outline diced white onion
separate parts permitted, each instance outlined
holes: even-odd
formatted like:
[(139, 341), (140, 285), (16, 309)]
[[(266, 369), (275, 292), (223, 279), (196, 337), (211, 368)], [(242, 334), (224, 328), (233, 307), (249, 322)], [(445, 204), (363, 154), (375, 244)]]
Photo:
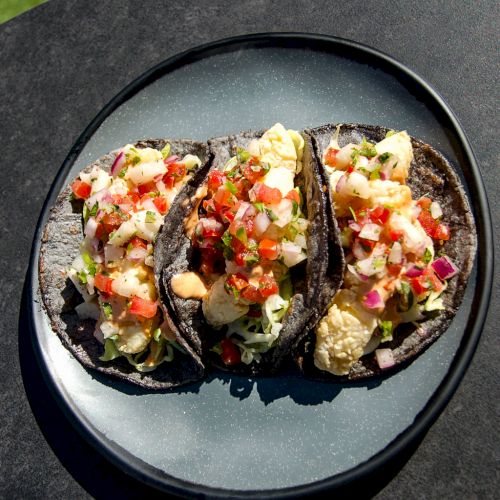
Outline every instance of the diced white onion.
[(395, 363), (393, 353), (391, 349), (376, 349), (375, 352), (376, 359), (378, 364), (381, 369), (386, 369), (392, 367)]
[(307, 258), (302, 252), (301, 246), (295, 244), (292, 242), (282, 242), (281, 245), (281, 255), (283, 259), (284, 264), (288, 267), (292, 267), (297, 264), (301, 262)]
[(402, 261), (403, 253), (401, 244), (399, 242), (395, 242), (392, 247), (388, 258), (388, 262), (392, 264), (400, 264)]
[(117, 247), (113, 245), (109, 244), (106, 244), (104, 248), (105, 263), (107, 267), (109, 265), (113, 262), (120, 260), (123, 256), (124, 252), (124, 248), (122, 247)]
[(382, 228), (379, 225), (371, 223), (368, 223), (363, 226), (360, 233), (359, 234), (360, 237), (366, 239), (373, 241), (378, 241), (379, 239)]
[(262, 235), (268, 228), (271, 223), (271, 221), (268, 216), (265, 212), (259, 212), (255, 218), (254, 221), (254, 231), (257, 237)]
[(95, 218), (96, 217), (89, 217), (86, 224), (84, 232), (85, 236), (89, 237), (90, 238), (94, 238), (98, 224)]
[(442, 217), (443, 213), (440, 204), (436, 202), (432, 202), (430, 206), (430, 208), (431, 216), (435, 219)]

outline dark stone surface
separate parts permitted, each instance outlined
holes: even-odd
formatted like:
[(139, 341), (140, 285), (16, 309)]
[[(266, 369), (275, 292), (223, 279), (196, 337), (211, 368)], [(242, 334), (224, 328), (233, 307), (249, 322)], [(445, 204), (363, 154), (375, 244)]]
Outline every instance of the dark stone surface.
[[(489, 195), (497, 235), (500, 221), (497, 144), (498, 122), (499, 16), (495, 1), (441, 2), (436, 0), (383, 2), (323, 2), (318, 0), (270, 2), (259, 0), (197, 2), (53, 0), (0, 26), (0, 109), (1, 165), (0, 284), (0, 326), (3, 344), (0, 356), (1, 403), (0, 418), (0, 498), (66, 498), (155, 496), (146, 488), (107, 463), (74, 430), (51, 399), (36, 365), (22, 318), (18, 326), (22, 290), (36, 220), (52, 180), (74, 141), (96, 114), (122, 87), (149, 67), (182, 50), (220, 38), (245, 33), (269, 31), (308, 31), (350, 38), (391, 54), (429, 81), (447, 101), (463, 125), (477, 157)], [(493, 289), (493, 303), (476, 356), (455, 396), (408, 461), (404, 457), (373, 482), (368, 495), (378, 494), (377, 498), (493, 498), (498, 496), (499, 425), (498, 342), (496, 327), (500, 319), (498, 279)]]

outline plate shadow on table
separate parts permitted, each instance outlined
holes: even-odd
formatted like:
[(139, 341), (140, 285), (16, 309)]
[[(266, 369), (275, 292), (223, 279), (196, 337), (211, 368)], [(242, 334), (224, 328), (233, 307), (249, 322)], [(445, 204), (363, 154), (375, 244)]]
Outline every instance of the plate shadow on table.
[[(76, 481), (94, 498), (121, 498), (125, 499), (146, 498), (178, 498), (162, 492), (131, 477), (109, 461), (79, 434), (58, 404), (45, 381), (37, 360), (31, 340), (25, 283), (20, 311), (18, 335), (21, 373), (26, 394), (35, 419), (45, 439), (61, 463)], [(219, 373), (210, 375), (208, 381), (219, 378), (229, 385), (230, 394), (241, 399), (248, 397), (255, 384), (261, 400), (267, 404), (277, 399), (288, 396), (299, 404), (317, 404), (327, 400), (333, 400), (342, 388), (321, 384), (324, 388), (319, 391), (311, 391), (309, 385), (297, 384), (298, 377), (292, 374), (290, 378), (284, 378), (276, 385), (275, 380), (262, 378), (247, 379)], [(358, 481), (339, 490), (341, 494), (354, 494), (361, 498), (370, 498), (376, 494), (394, 478), (415, 451), (423, 437), (423, 435), (400, 455), (385, 464), (383, 470), (377, 471), (362, 481)], [(176, 391), (199, 391), (201, 382)], [(139, 394), (144, 391), (138, 388), (127, 391), (131, 394)]]

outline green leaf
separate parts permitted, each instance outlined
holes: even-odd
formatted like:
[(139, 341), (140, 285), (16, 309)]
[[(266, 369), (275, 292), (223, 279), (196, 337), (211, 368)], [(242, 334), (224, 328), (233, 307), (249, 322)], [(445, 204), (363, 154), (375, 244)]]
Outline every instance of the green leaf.
[(118, 175), (118, 177), (123, 178), (124, 178), (125, 175), (127, 171), (127, 167), (125, 167), (121, 169)]
[(83, 271), (81, 271), (77, 273), (77, 275), (79, 279), (82, 284), (87, 284), (87, 274)]
[(240, 163), (246, 163), (249, 159), (251, 156), (249, 152), (241, 148), (237, 148), (237, 156)]
[(107, 319), (111, 318), (112, 316), (112, 307), (110, 303), (105, 302), (103, 303), (102, 304), (102, 308), (105, 315)]
[(169, 143), (166, 143), (166, 144), (162, 150), (161, 151), (162, 156), (164, 159), (169, 157), (170, 156), (171, 146)]
[(247, 242), (247, 235), (246, 231), (244, 227), (239, 227), (236, 232), (236, 238), (246, 245)]
[(232, 237), (227, 229), (222, 236), (221, 238), (223, 243), (228, 247), (231, 247)]
[(252, 205), (260, 212), (264, 212), (265, 208), (264, 203), (260, 202), (256, 202)]
[(153, 337), (156, 342), (159, 342), (162, 337), (161, 336), (161, 330), (160, 328), (156, 328), (153, 333)]
[(156, 217), (155, 212), (151, 211), (148, 211), (146, 212), (145, 223), (155, 223), (156, 221)]
[(266, 212), (271, 221), (273, 222), (277, 220), (278, 220), (278, 218), (271, 209), (267, 209), (266, 207)]
[(368, 158), (371, 158), (377, 156), (377, 152), (373, 144), (369, 143), (363, 136), (363, 139), (361, 144), (361, 148), (358, 153)]
[(423, 262), (426, 264), (430, 263), (432, 259), (432, 253), (429, 248), (426, 248), (423, 257)]
[(105, 342), (104, 350), (105, 348), (104, 354), (100, 357), (98, 358), (102, 361), (110, 361), (119, 357), (122, 355), (118, 350), (113, 340), (109, 339), (108, 338)]
[(382, 164), (386, 162), (392, 155), (392, 153), (388, 152), (384, 152), (379, 156), (379, 160)]
[(229, 191), (234, 195), (236, 195), (238, 191), (238, 190), (234, 184), (230, 181), (226, 181), (225, 186), (225, 188)]
[(375, 180), (380, 179), (380, 173), (378, 169), (373, 171), (370, 174), (370, 180)]
[(355, 213), (351, 206), (349, 206), (349, 209), (352, 215), (355, 222), (357, 222), (357, 218)]
[(379, 329), (381, 334), (383, 338), (386, 337), (392, 336), (393, 328), (393, 326), (392, 321), (387, 320), (385, 321), (380, 321), (379, 325)]
[(94, 217), (97, 213), (98, 209), (98, 202), (96, 202), (93, 206), (89, 212), (89, 216), (90, 216)]

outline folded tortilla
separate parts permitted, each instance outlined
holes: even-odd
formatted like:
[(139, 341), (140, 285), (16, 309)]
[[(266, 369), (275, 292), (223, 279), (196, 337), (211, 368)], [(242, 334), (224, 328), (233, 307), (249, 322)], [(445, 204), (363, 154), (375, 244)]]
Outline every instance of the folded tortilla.
[[(139, 372), (122, 357), (104, 363), (99, 358), (104, 353), (104, 346), (94, 337), (95, 321), (87, 319), (83, 320), (78, 317), (74, 307), (83, 301), (80, 295), (66, 274), (79, 250), (83, 239), (82, 200), (70, 201), (71, 189), (68, 185), (59, 195), (51, 211), (43, 233), (40, 253), (39, 270), (40, 293), (52, 327), (64, 344), (80, 362), (85, 367), (125, 380), (142, 387), (152, 389), (166, 389), (200, 379), (204, 374), (204, 367), (199, 357), (181, 335), (176, 337), (176, 341), (184, 349), (185, 354), (175, 349), (174, 361), (163, 363), (151, 372)], [(206, 144), (187, 140), (177, 140), (158, 139), (137, 142), (134, 146), (139, 149), (148, 147), (160, 150), (169, 142), (173, 153), (183, 156), (189, 153), (197, 155), (205, 165), (208, 160), (208, 148)], [(84, 170), (90, 170), (94, 165), (109, 172), (115, 158), (115, 154), (110, 153), (102, 157)]]
[(326, 178), (319, 164), (314, 160), (310, 138), (306, 137), (302, 171), (296, 176), (295, 181), (305, 196), (304, 213), (310, 223), (307, 239), (307, 261), (290, 269), (295, 292), (282, 322), (283, 327), (277, 340), (271, 349), (262, 355), (260, 362), (226, 367), (210, 349), (216, 341), (224, 337), (225, 329), (213, 330), (203, 316), (201, 300), (180, 298), (173, 291), (171, 281), (173, 276), (189, 271), (195, 271), (195, 250), (190, 239), (186, 234), (186, 223), (198, 208), (209, 171), (214, 168), (222, 169), (237, 147), (246, 148), (251, 140), (262, 136), (262, 131), (245, 133), (209, 140), (211, 163), (200, 169), (173, 204), (158, 237), (155, 249), (155, 275), (160, 278), (160, 294), (175, 331), (189, 342), (195, 352), (220, 369), (250, 375), (275, 373), (291, 352), (292, 346), (303, 331), (307, 331), (317, 323), (341, 283), (344, 265), (344, 261), (335, 220), (331, 215), (331, 202)]
[[(444, 214), (443, 218), (451, 231), (451, 239), (445, 242), (442, 248), (459, 269), (459, 274), (449, 280), (447, 288), (442, 294), (444, 309), (437, 315), (420, 322), (418, 328), (412, 324), (403, 324), (396, 328), (392, 341), (385, 343), (380, 347), (392, 349), (395, 365), (392, 369), (403, 366), (420, 354), (446, 331), (457, 311), (463, 298), (469, 275), (473, 266), (477, 243), (474, 220), (465, 191), (452, 165), (442, 154), (429, 145), (412, 137), (411, 139), (414, 156), (406, 184), (411, 188), (413, 200), (426, 194), (439, 203)], [(316, 379), (337, 381), (361, 379), (382, 373), (376, 360), (374, 353), (367, 354), (354, 364), (347, 376), (340, 377), (318, 369), (314, 364), (315, 332), (311, 331), (296, 344), (294, 357), (306, 376)], [(375, 144), (384, 139), (389, 129), (377, 126), (353, 124), (341, 125), (338, 141), (340, 147), (350, 143), (360, 144), (363, 138)], [(338, 125), (327, 125), (305, 131), (312, 139), (318, 164), (322, 161), (323, 154), (336, 130)]]

